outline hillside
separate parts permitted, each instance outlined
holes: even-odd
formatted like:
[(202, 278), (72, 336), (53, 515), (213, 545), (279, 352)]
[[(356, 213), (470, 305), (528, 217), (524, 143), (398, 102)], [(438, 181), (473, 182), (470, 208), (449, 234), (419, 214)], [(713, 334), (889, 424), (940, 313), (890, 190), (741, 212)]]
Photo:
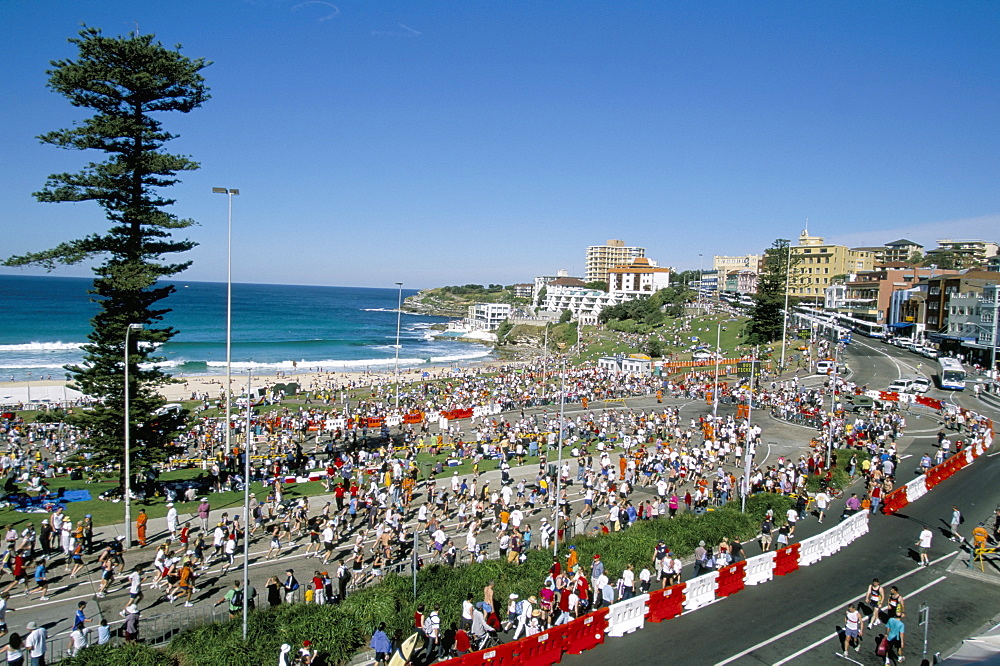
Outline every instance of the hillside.
[(528, 305), (528, 300), (514, 296), (513, 292), (499, 285), (484, 287), (480, 285), (468, 285), (461, 287), (441, 287), (422, 290), (416, 295), (407, 297), (403, 304), (403, 309), (409, 312), (416, 312), (429, 315), (452, 317), (463, 317), (467, 315), (469, 306), (478, 303), (509, 303), (515, 305)]

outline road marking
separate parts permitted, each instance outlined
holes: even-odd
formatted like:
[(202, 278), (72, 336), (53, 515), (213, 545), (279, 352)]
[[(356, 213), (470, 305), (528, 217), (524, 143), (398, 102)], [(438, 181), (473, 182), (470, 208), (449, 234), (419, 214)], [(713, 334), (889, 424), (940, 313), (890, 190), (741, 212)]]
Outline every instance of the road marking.
[[(858, 597), (853, 595), (848, 600), (828, 611), (819, 614), (773, 637), (759, 643), (723, 661), (717, 663), (716, 666), (722, 666), (734, 662), (759, 649), (777, 641), (823, 618), (828, 615), (844, 608)], [(925, 569), (925, 567), (919, 567), (911, 571), (889, 581), (885, 581), (882, 585), (891, 585)], [(949, 558), (958, 556), (962, 551), (945, 555), (931, 562), (932, 566)]]
[[(834, 633), (815, 642), (810, 645), (775, 663), (773, 666), (780, 666), (797, 658), (803, 654), (815, 648), (829, 640), (839, 638), (840, 634), (837, 632)], [(947, 576), (940, 576), (939, 578), (907, 594), (906, 598), (909, 599), (923, 591), (945, 580)], [(836, 609), (829, 613), (837, 612)]]

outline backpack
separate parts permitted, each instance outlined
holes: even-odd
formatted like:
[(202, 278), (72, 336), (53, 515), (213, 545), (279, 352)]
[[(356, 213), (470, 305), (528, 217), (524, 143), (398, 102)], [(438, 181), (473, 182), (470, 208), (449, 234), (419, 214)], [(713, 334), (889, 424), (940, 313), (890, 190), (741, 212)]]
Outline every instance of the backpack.
[(520, 600), (515, 603), (515, 612), (518, 616), (522, 614), (523, 606), (523, 601)]
[(242, 589), (236, 589), (232, 597), (230, 602), (230, 606), (236, 608), (242, 608), (244, 601), (244, 593)]

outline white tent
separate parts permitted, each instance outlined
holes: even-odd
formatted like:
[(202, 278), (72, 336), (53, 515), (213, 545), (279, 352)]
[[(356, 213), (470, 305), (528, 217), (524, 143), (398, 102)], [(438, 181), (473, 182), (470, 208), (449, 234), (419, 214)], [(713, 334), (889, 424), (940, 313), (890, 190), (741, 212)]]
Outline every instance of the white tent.
[(59, 403), (75, 401), (85, 397), (80, 391), (68, 388), (63, 385), (2, 385), (0, 389), (0, 404), (8, 405), (20, 403)]
[(978, 636), (974, 636), (964, 640), (962, 646), (954, 654), (938, 663), (943, 665), (956, 666), (968, 664), (976, 664), (994, 666), (1000, 666), (1000, 624), (985, 633)]

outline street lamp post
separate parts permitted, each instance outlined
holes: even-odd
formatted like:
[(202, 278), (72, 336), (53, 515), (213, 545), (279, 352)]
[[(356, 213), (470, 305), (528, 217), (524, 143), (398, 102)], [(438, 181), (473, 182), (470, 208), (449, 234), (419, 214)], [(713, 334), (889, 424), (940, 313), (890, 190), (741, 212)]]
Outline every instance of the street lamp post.
[(252, 406), (251, 384), (252, 370), (248, 369), (247, 386), (247, 400), (244, 453), (245, 462), (244, 469), (244, 528), (243, 551), (244, 558), (243, 567), (243, 598), (242, 621), (242, 632), (243, 640), (247, 641), (249, 602), (250, 604), (249, 585), (249, 526), (251, 519), (249, 511), (251, 456), (251, 428)]
[(232, 200), (233, 196), (239, 195), (239, 189), (214, 187), (211, 192), (228, 195), (227, 234), (227, 299), (226, 322), (226, 376), (225, 399), (225, 440), (227, 453), (231, 449), (231, 367), (232, 312)]
[(751, 359), (750, 372), (749, 393), (747, 409), (747, 433), (746, 444), (744, 452), (744, 465), (743, 488), (741, 508), (741, 512), (745, 512), (746, 502), (747, 496), (750, 491), (750, 472), (751, 464), (754, 458), (755, 450), (755, 443), (751, 438), (753, 434), (753, 430), (751, 424), (754, 382), (754, 366), (756, 361), (757, 351), (755, 347), (754, 353)]
[(399, 363), (400, 341), (401, 317), (401, 302), (402, 282), (396, 282), (398, 290), (397, 323), (395, 353), (395, 378), (396, 382), (395, 397), (395, 407), (398, 411), (399, 405)]
[(713, 389), (713, 404), (712, 408), (713, 412), (713, 418), (717, 417), (717, 413), (719, 402), (718, 392), (719, 390), (719, 369), (721, 350), (721, 319), (717, 324), (717, 344), (715, 356), (714, 384)]
[(783, 319), (782, 342), (782, 346), (780, 367), (780, 371), (784, 372), (785, 363), (786, 343), (788, 323), (789, 286), (790, 266), (790, 252), (791, 246), (789, 242), (787, 250), (785, 271), (786, 275), (785, 286), (784, 312)]
[(561, 487), (561, 466), (564, 430), (565, 383), (566, 360), (564, 355), (562, 362), (560, 389), (559, 433), (558, 442), (555, 507), (554, 528), (553, 557), (558, 557)]
[(124, 345), (124, 484), (125, 526), (126, 548), (131, 547), (132, 542), (131, 537), (131, 466), (130, 459), (131, 455), (130, 436), (130, 396), (129, 373), (130, 362), (129, 343), (129, 334), (131, 330), (143, 330), (143, 323), (131, 323), (126, 326)]

